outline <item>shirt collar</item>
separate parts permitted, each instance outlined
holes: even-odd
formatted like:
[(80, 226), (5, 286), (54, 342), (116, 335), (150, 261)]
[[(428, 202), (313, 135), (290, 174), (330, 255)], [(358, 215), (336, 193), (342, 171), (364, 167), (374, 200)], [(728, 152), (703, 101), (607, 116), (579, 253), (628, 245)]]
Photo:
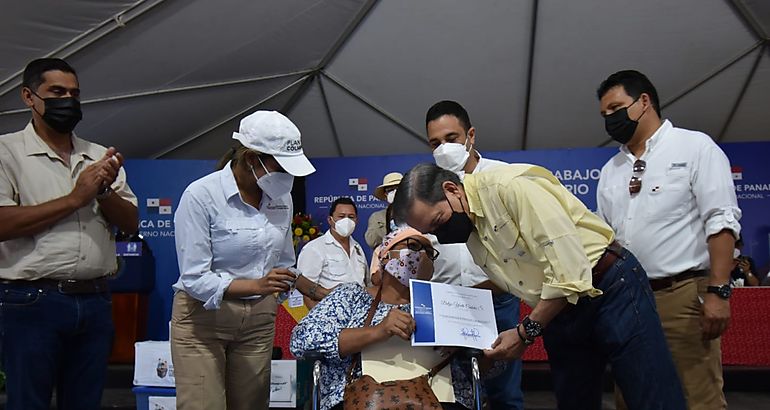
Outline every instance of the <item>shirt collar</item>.
[(228, 199), (232, 198), (234, 196), (239, 195), (239, 190), (237, 186), (231, 166), (231, 162), (230, 160), (220, 172), (220, 180), (225, 197)]
[[(336, 239), (333, 235), (330, 228), (323, 236), (325, 244), (333, 245), (343, 250), (345, 249), (342, 246)], [(351, 235), (349, 238), (351, 250), (351, 253), (355, 252), (359, 254), (363, 254), (362, 253), (360, 246)]]
[[(60, 157), (53, 150), (36, 132), (32, 121), (30, 121), (23, 131), (24, 139), (24, 147), (26, 156), (42, 155), (46, 155), (51, 158), (55, 159)], [(77, 137), (73, 132), (71, 136), (73, 148), (71, 156), (85, 159), (96, 160), (89, 151), (89, 144), (85, 141)]]
[(331, 227), (330, 227), (323, 236), (324, 236), (324, 242), (327, 244), (337, 244), (337, 242), (331, 232)]
[(481, 202), (478, 191), (477, 186), (477, 180), (476, 182), (477, 175), (473, 174), (466, 174), (463, 183), (463, 188), (465, 192), (469, 208), (470, 213), (479, 217), (484, 217), (483, 211), (481, 206)]
[[(652, 151), (660, 142), (664, 137), (663, 137), (667, 132), (667, 131), (673, 127), (670, 121), (666, 119), (650, 138), (646, 141), (646, 145), (645, 152), (641, 155), (643, 156)], [(620, 148), (620, 151), (629, 156), (633, 157), (633, 155), (628, 149), (624, 143)]]

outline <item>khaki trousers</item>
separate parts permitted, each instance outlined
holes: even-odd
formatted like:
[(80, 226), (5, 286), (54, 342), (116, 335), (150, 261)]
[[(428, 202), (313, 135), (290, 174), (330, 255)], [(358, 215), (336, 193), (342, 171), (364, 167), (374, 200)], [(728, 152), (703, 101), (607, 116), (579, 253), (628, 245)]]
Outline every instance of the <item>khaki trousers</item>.
[[(721, 359), (721, 339), (702, 341), (701, 318), (701, 302), (699, 297), (704, 297), (708, 280), (705, 276), (676, 282), (672, 287), (654, 292), (658, 313), (686, 398), (689, 410), (709, 410), (726, 409), (727, 405), (723, 391), (723, 381)], [(627, 409), (616, 387), (617, 409)]]
[(175, 373), (177, 397), (177, 410), (216, 410), (267, 409), (269, 404), (271, 362), (277, 302), (273, 295), (254, 300), (225, 299), (218, 310), (204, 310), (203, 303), (180, 291), (174, 297), (171, 322), (171, 350)]

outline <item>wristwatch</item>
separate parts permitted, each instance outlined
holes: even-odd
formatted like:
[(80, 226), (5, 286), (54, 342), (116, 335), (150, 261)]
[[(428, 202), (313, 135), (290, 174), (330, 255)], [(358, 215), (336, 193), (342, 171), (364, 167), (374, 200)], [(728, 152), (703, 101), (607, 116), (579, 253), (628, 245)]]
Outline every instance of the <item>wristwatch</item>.
[(518, 325), (517, 330), (525, 345), (533, 344), (536, 338), (542, 335), (543, 327), (540, 323), (533, 320), (527, 315), (521, 322), (521, 327), (523, 327), (525, 335), (521, 334)]
[(107, 185), (99, 191), (96, 196), (97, 201), (98, 200), (102, 200), (108, 198), (112, 192), (114, 192), (111, 186)]
[(729, 284), (725, 284), (720, 286), (708, 286), (706, 290), (708, 294), (709, 293), (713, 293), (717, 295), (722, 299), (727, 300), (730, 298), (732, 290), (731, 286)]

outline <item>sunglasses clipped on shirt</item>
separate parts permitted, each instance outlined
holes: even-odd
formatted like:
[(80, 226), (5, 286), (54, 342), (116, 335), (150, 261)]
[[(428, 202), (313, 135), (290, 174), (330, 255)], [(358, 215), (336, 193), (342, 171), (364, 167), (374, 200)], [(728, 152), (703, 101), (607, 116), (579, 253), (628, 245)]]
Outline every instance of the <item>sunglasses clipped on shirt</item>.
[(637, 158), (633, 165), (633, 174), (629, 182), (629, 192), (631, 196), (640, 192), (642, 187), (642, 183), (641, 174), (645, 171), (646, 167), (646, 161)]

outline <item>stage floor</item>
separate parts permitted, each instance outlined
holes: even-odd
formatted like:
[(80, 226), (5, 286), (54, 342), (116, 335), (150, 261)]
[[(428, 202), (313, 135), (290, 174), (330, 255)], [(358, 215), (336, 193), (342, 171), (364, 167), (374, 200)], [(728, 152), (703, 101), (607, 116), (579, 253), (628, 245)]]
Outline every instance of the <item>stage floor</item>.
[[(727, 401), (731, 410), (745, 410), (770, 409), (770, 389), (767, 381), (770, 377), (770, 369), (751, 369), (726, 367), (725, 377)], [(550, 387), (550, 377), (547, 364), (543, 363), (525, 363), (523, 374), (523, 384), (526, 410), (545, 410), (556, 409), (556, 402), (552, 392), (546, 389)], [(136, 409), (136, 400), (132, 391), (133, 365), (110, 365), (106, 382), (107, 386), (103, 394), (102, 409), (121, 410), (131, 410)], [(614, 397), (611, 391), (612, 385), (610, 380), (606, 380), (603, 402), (603, 410), (615, 410)], [(0, 410), (5, 408), (5, 393), (0, 395)]]

